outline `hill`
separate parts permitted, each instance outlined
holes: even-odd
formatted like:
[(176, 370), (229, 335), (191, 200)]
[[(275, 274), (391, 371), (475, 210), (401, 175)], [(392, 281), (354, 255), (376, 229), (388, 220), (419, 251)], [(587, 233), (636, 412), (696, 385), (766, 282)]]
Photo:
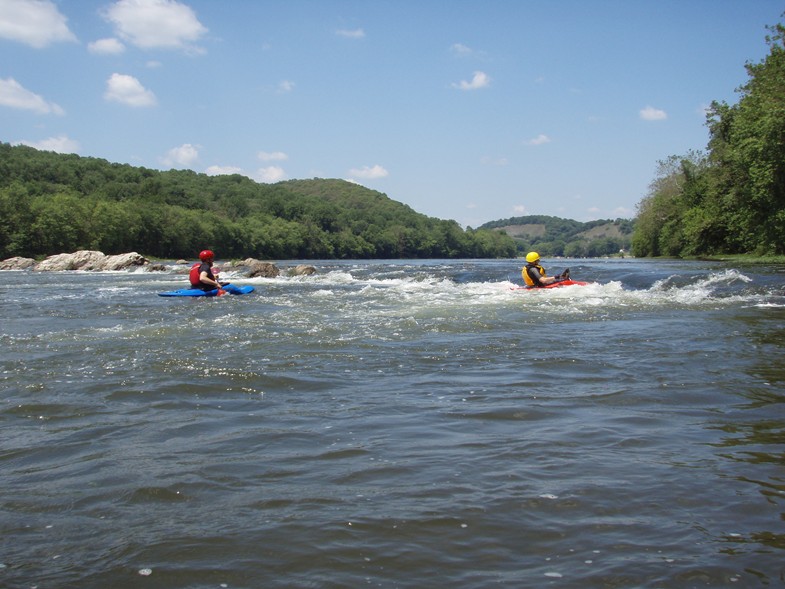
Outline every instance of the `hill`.
[(550, 216), (533, 215), (488, 222), (479, 229), (494, 229), (502, 231), (515, 240), (517, 251), (522, 254), (534, 250), (545, 256), (592, 257), (618, 254), (622, 250), (626, 251), (630, 249), (632, 233), (634, 226), (633, 221), (623, 219), (582, 222)]
[(15, 256), (39, 257), (82, 249), (99, 250), (107, 254), (137, 251), (153, 258), (190, 258), (203, 248), (215, 249), (220, 257), (277, 259), (513, 257), (516, 251), (514, 241), (501, 231), (489, 229), (464, 230), (454, 221), (427, 217), (381, 193), (340, 179), (295, 180), (263, 185), (241, 175), (209, 176), (186, 170), (159, 171), (109, 162), (103, 159), (39, 151), (29, 147), (0, 143), (0, 248), (0, 259)]

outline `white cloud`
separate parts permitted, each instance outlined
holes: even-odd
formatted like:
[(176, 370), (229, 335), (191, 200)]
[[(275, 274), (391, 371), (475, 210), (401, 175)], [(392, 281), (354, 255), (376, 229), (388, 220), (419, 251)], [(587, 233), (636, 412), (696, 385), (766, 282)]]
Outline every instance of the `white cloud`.
[(106, 100), (119, 102), (134, 107), (144, 107), (156, 105), (156, 98), (153, 92), (144, 88), (140, 82), (136, 78), (132, 76), (115, 73), (107, 80), (107, 89), (104, 95)]
[(0, 79), (0, 105), (20, 109), (33, 111), (39, 114), (50, 114), (63, 115), (64, 111), (59, 105), (47, 101), (39, 95), (32, 92), (26, 89), (22, 86), (13, 78)]
[(462, 81), (458, 83), (453, 83), (452, 86), (461, 90), (474, 90), (486, 87), (490, 84), (490, 77), (482, 71), (475, 71), (471, 81)]
[(256, 174), (256, 178), (259, 182), (268, 183), (274, 183), (285, 179), (286, 177), (285, 171), (280, 166), (268, 166), (270, 167), (260, 168)]
[(352, 30), (342, 29), (336, 31), (336, 34), (343, 37), (356, 39), (360, 39), (365, 37), (365, 31), (361, 28)]
[(551, 138), (544, 134), (539, 134), (538, 136), (527, 141), (526, 140), (526, 145), (535, 146), (546, 144), (552, 142)]
[(371, 167), (365, 166), (362, 168), (354, 168), (349, 171), (349, 175), (354, 178), (371, 179), (377, 179), (389, 176), (389, 173), (386, 169), (379, 165), (375, 165)]
[(462, 56), (467, 56), (472, 54), (473, 50), (467, 46), (460, 43), (454, 43), (450, 48), (451, 52), (457, 55)]
[(647, 106), (639, 111), (639, 115), (641, 119), (649, 121), (654, 121), (663, 120), (667, 119), (667, 114), (664, 110), (657, 109), (651, 106)]
[(59, 153), (78, 153), (81, 148), (79, 142), (71, 139), (64, 135), (48, 138), (36, 142), (24, 141), (18, 142), (21, 144), (30, 146), (43, 151), (53, 151)]
[(243, 173), (241, 168), (233, 166), (222, 166), (214, 165), (208, 167), (205, 171), (206, 174), (210, 176), (224, 175), (241, 174)]
[(92, 54), (113, 55), (123, 53), (125, 50), (125, 45), (116, 38), (105, 38), (92, 42), (88, 44), (88, 49)]
[(523, 205), (516, 205), (514, 206), (513, 207), (513, 211), (516, 215), (521, 216), (527, 214), (527, 210), (525, 206)]
[(184, 50), (193, 53), (204, 52), (195, 43), (209, 30), (200, 23), (191, 7), (174, 0), (119, 0), (105, 10), (104, 15), (105, 19), (113, 24), (119, 37), (134, 45), (143, 49), (159, 48)]
[(171, 167), (180, 166), (178, 167), (188, 168), (192, 167), (198, 160), (199, 155), (198, 151), (198, 147), (187, 143), (177, 147), (173, 148), (168, 151), (166, 156), (161, 160), (165, 165)]
[(287, 80), (282, 80), (278, 85), (278, 92), (282, 93), (286, 93), (292, 91), (295, 85), (294, 82)]
[(63, 41), (78, 41), (68, 27), (66, 17), (60, 13), (56, 5), (49, 0), (0, 0), (0, 37), (29, 45), (35, 48), (43, 48), (53, 43)]
[(258, 159), (265, 162), (272, 161), (284, 161), (288, 159), (288, 155), (284, 153), (279, 151), (275, 152), (270, 152), (260, 151), (257, 155)]

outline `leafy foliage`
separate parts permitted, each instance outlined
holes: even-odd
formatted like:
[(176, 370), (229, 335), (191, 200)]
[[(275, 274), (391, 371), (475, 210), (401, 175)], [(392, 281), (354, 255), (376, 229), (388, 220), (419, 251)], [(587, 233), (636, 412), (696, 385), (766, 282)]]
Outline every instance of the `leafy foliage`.
[(710, 138), (706, 154), (692, 152), (684, 156), (673, 156), (661, 163), (648, 195), (639, 203), (633, 246), (634, 254), (642, 256), (672, 256), (753, 253), (759, 255), (785, 254), (785, 46), (785, 26), (768, 27), (771, 34), (766, 37), (770, 52), (761, 63), (745, 65), (750, 80), (739, 89), (740, 99), (736, 106), (714, 101), (706, 115)]
[(381, 193), (341, 180), (320, 179), (287, 181), (271, 185), (259, 184), (241, 175), (211, 177), (186, 170), (161, 172), (140, 167), (111, 163), (101, 159), (39, 151), (29, 147), (0, 144), (0, 257), (21, 256), (37, 257), (81, 249), (98, 249), (110, 255), (135, 250), (150, 256), (165, 258), (192, 257), (203, 248), (215, 249), (223, 257), (253, 257), (273, 259), (514, 257), (515, 243), (502, 232), (489, 229), (463, 230), (456, 222), (427, 217)]

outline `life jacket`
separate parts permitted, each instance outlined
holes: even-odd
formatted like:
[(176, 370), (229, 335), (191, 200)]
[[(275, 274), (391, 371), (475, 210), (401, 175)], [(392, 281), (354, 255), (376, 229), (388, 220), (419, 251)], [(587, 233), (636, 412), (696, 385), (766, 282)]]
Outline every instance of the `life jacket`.
[(198, 262), (193, 264), (190, 270), (189, 277), (190, 282), (193, 287), (200, 287), (202, 283), (200, 279), (200, 268), (203, 262)]
[(543, 267), (538, 264), (528, 264), (522, 268), (522, 277), (524, 281), (528, 287), (539, 287), (543, 286), (538, 282), (535, 282), (526, 269), (531, 268), (536, 268), (542, 277), (544, 278), (546, 277), (546, 273)]

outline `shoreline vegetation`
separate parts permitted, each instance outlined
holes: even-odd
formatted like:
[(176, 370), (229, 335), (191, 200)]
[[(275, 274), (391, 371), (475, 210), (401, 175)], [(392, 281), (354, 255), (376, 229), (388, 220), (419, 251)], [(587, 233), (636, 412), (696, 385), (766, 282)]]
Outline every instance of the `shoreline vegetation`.
[(770, 52), (760, 63), (746, 63), (748, 81), (737, 90), (741, 98), (736, 105), (713, 101), (707, 110), (706, 123), (709, 130), (709, 140), (706, 152), (694, 151), (661, 161), (647, 196), (639, 203), (632, 248), (636, 255), (643, 257), (671, 257), (733, 260), (740, 254), (748, 264), (757, 259), (762, 263), (781, 260), (785, 253), (785, 116), (785, 27), (780, 24), (768, 28), (766, 39)]
[(609, 255), (630, 249), (633, 222), (624, 219), (582, 222), (543, 216), (519, 217), (464, 230), (456, 221), (428, 217), (385, 195), (350, 182), (334, 179), (294, 180), (262, 185), (240, 175), (209, 176), (188, 170), (158, 171), (72, 154), (67, 155), (0, 143), (0, 216), (8, 220), (0, 229), (0, 258), (19, 256), (38, 258), (63, 252), (95, 249), (113, 254), (140, 250), (150, 257), (165, 259), (186, 258), (205, 248), (217, 250), (226, 258), (295, 259), (439, 259), (514, 258), (538, 247), (542, 254), (582, 257)]
[(735, 263), (763, 265), (785, 265), (785, 255), (765, 255), (763, 256), (755, 254), (728, 254), (726, 255), (702, 256), (679, 258), (682, 259), (694, 259), (704, 261)]
[(96, 250), (112, 254), (140, 250), (151, 256), (164, 259), (189, 258), (205, 248), (215, 250), (225, 259), (293, 259), (500, 258), (516, 256), (515, 240), (498, 230), (463, 228), (455, 221), (428, 217), (378, 192), (344, 180), (330, 179), (293, 180), (263, 185), (239, 174), (211, 176), (187, 170), (159, 171), (70, 154), (39, 151), (28, 146), (0, 143), (0, 215), (5, 221), (0, 227), (0, 258), (19, 256), (32, 258), (82, 250)]

